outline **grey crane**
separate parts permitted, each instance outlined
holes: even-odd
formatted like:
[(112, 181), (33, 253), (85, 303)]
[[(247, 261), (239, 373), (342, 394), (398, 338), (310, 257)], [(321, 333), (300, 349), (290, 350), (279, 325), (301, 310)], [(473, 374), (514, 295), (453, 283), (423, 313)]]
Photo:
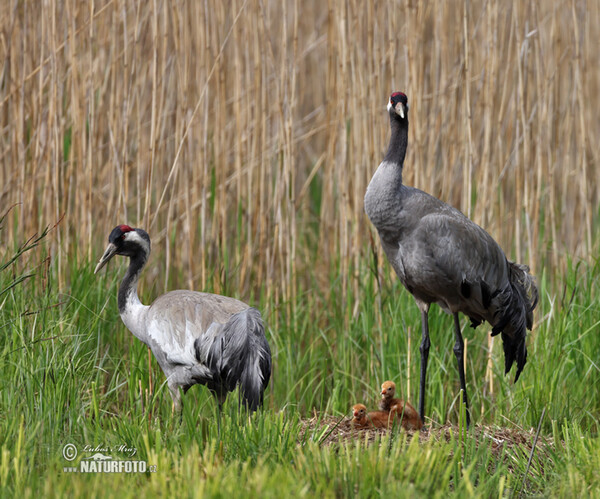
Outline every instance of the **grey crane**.
[(204, 384), (213, 394), (219, 403), (219, 413), (226, 396), (239, 385), (244, 406), (253, 411), (262, 405), (264, 392), (271, 376), (271, 352), (264, 333), (264, 327), (259, 311), (236, 299), (219, 295), (183, 290), (172, 291), (159, 297), (149, 306), (143, 305), (138, 297), (137, 285), (140, 274), (148, 259), (151, 248), (149, 235), (143, 230), (125, 225), (119, 225), (113, 229), (108, 238), (109, 243), (94, 272), (98, 272), (115, 255), (130, 257), (129, 266), (118, 291), (118, 307), (122, 321), (135, 337), (150, 347), (165, 376), (176, 409), (181, 410), (180, 386), (185, 393), (194, 384)]
[(468, 425), (470, 421), (464, 369), (464, 345), (458, 314), (463, 313), (470, 318), (472, 327), (476, 327), (484, 320), (492, 325), (492, 337), (501, 333), (505, 357), (505, 374), (517, 362), (516, 383), (526, 362), (526, 328), (531, 329), (538, 296), (536, 283), (527, 266), (508, 261), (503, 251), (489, 234), (459, 211), (427, 193), (402, 183), (402, 174), (408, 139), (408, 101), (405, 93), (393, 92), (387, 107), (390, 120), (391, 136), (387, 152), (368, 185), (364, 200), (365, 213), (377, 230), (385, 253), (404, 287), (413, 295), (421, 312), (422, 327), (419, 414), (424, 422), (426, 374), (430, 344), (428, 321), (428, 313), (431, 303), (437, 303), (446, 312), (453, 315), (455, 339), (454, 352), (457, 359), (459, 376)]

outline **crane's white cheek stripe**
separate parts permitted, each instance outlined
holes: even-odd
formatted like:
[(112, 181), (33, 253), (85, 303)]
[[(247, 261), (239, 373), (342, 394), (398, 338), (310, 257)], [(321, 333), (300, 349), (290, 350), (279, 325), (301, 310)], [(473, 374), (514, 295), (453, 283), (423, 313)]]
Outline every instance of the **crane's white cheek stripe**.
[(125, 238), (129, 241), (134, 242), (141, 246), (146, 251), (144, 252), (149, 253), (150, 250), (148, 242), (144, 239), (135, 231), (131, 231), (126, 233), (125, 234)]

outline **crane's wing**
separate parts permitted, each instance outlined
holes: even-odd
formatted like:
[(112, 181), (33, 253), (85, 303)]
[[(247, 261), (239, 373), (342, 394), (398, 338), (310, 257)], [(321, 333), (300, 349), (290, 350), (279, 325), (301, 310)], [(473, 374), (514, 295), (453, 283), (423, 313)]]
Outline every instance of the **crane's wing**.
[(196, 340), (200, 340), (202, 344), (210, 345), (233, 315), (250, 307), (246, 304), (233, 298), (217, 295), (192, 291), (178, 290), (166, 294), (158, 298), (151, 306), (146, 317), (147, 331), (152, 344), (152, 348), (158, 361), (162, 365), (160, 356), (164, 356), (167, 363), (192, 366), (206, 360), (197, 358)]
[[(410, 195), (406, 196), (398, 224), (401, 229), (391, 237), (390, 242), (384, 245), (386, 252), (395, 251), (393, 265), (405, 286), (416, 298), (424, 303), (438, 303), (449, 312), (461, 311), (477, 321), (488, 318), (487, 311), (495, 295), (508, 284), (508, 264), (503, 251), (488, 233), (457, 210), (422, 191), (411, 189)], [(394, 247), (390, 245), (391, 239), (397, 243)]]

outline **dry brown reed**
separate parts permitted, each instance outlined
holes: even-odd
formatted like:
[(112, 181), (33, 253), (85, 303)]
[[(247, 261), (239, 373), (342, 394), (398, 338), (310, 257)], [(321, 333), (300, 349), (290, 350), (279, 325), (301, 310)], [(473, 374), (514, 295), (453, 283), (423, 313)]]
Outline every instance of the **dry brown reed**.
[(261, 288), (280, 303), (291, 304), (295, 294), (308, 285), (329, 287), (331, 268), (339, 272), (342, 289), (359, 288), (358, 272), (363, 258), (370, 260), (369, 225), (363, 212), (363, 194), (387, 144), (389, 127), (384, 105), (391, 90), (403, 90), (409, 95), (411, 126), (404, 180), (460, 208), (495, 236), (510, 257), (529, 263), (538, 274), (543, 267), (562, 270), (566, 255), (584, 259), (591, 254), (598, 224), (599, 80), (600, 3), (592, 1), (496, 2), (457, 0), (363, 2), (355, 0), (304, 1), (246, 0), (219, 1), (11, 0), (0, 5), (0, 212), (17, 202), (22, 204), (8, 219), (0, 246), (5, 249), (66, 213), (54, 243), (61, 284), (68, 282), (67, 260), (95, 261), (112, 226), (125, 222), (148, 229), (154, 242), (153, 279), (159, 272), (165, 288), (174, 284), (196, 288), (230, 289), (240, 296)]

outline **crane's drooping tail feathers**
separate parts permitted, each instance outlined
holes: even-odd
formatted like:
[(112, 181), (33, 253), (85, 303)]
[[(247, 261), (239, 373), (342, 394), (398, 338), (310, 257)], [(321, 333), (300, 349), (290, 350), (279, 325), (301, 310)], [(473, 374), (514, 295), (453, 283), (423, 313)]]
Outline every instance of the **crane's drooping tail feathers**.
[(246, 364), (241, 376), (240, 383), (240, 390), (244, 403), (248, 409), (253, 411), (263, 404), (263, 395), (269, 381), (271, 373), (271, 353), (270, 348), (265, 336), (263, 323), (259, 311), (253, 308), (249, 308), (247, 315), (247, 329), (249, 332), (249, 349)]
[(254, 412), (262, 403), (264, 391), (269, 381), (271, 370), (271, 356), (270, 349), (264, 334), (264, 328), (259, 311), (254, 308), (248, 308), (232, 316), (230, 320), (224, 325), (221, 334), (216, 338), (209, 351), (208, 362), (211, 371), (219, 373), (220, 381), (229, 391), (233, 391), (239, 382), (241, 394), (245, 406)]
[(499, 294), (500, 306), (497, 313), (498, 319), (492, 328), (492, 336), (502, 333), (503, 344), (505, 355), (505, 373), (508, 373), (515, 361), (517, 362), (517, 372), (515, 378), (516, 383), (526, 362), (527, 355), (526, 344), (526, 328), (531, 330), (533, 323), (533, 311), (537, 304), (538, 298), (538, 292), (535, 279), (529, 272), (529, 267), (509, 261), (509, 286)]

